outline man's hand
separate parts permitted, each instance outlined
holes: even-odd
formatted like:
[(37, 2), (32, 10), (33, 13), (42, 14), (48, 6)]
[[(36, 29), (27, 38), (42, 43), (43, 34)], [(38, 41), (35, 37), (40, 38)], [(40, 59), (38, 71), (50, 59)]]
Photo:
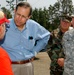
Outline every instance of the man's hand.
[(64, 58), (59, 58), (57, 61), (57, 62), (62, 68), (64, 65)]

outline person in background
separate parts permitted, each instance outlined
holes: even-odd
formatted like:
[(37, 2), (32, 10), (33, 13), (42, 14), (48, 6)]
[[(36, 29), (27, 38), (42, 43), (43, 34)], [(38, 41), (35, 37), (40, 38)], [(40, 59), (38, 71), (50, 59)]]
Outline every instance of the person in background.
[[(64, 66), (64, 70), (63, 75), (74, 75), (74, 29), (72, 29), (68, 31), (64, 34), (62, 44), (64, 51), (65, 57)], [(74, 18), (72, 18), (72, 24), (74, 28), (74, 24), (73, 21), (74, 23)]]
[(7, 28), (7, 30), (6, 35), (4, 40), (1, 41), (4, 41), (1, 45), (8, 53), (10, 57), (12, 62), (12, 66), (14, 74), (15, 75), (34, 75), (34, 69), (32, 61), (34, 60), (34, 58), (40, 50), (44, 49), (48, 42), (50, 36), (50, 32), (43, 27), (38, 23), (33, 20), (30, 19), (32, 11), (32, 9), (29, 3), (27, 2), (21, 2), (17, 4), (14, 14), (14, 18), (10, 19), (10, 21), (9, 26), (11, 27)]
[[(11, 61), (6, 51), (1, 47), (0, 48), (0, 75), (13, 75), (11, 64)], [(5, 27), (5, 23), (10, 21), (8, 20), (7, 20), (3, 12), (1, 10), (0, 13), (0, 39), (1, 41), (4, 37), (6, 28)]]
[(62, 75), (63, 73), (64, 67), (63, 69), (64, 63), (64, 59), (65, 57), (64, 52), (62, 46), (62, 39), (63, 35), (69, 28), (71, 24), (71, 17), (67, 16), (62, 16), (60, 23), (60, 26), (56, 29), (51, 32), (51, 36), (48, 43), (49, 44), (49, 48), (47, 52), (51, 60), (50, 69), (50, 75)]
[(73, 25), (71, 25), (74, 29), (74, 15), (71, 15), (72, 19), (71, 24)]

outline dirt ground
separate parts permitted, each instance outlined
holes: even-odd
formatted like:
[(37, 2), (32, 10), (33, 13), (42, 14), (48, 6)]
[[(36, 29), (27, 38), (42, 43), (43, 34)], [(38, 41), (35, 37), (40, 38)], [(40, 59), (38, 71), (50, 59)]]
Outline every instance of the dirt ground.
[(47, 53), (45, 52), (40, 52), (36, 57), (33, 63), (34, 63), (34, 75), (50, 75), (50, 69), (49, 71), (50, 63), (51, 62), (49, 57)]

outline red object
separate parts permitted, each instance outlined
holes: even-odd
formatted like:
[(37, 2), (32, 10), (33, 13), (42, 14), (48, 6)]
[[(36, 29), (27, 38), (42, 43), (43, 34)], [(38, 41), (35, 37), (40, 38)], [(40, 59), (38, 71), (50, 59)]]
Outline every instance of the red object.
[(0, 20), (0, 25), (5, 22), (8, 22), (9, 24), (9, 20), (5, 17), (1, 19)]
[(12, 69), (11, 66), (11, 61), (7, 53), (4, 49), (0, 47), (0, 75), (13, 75)]

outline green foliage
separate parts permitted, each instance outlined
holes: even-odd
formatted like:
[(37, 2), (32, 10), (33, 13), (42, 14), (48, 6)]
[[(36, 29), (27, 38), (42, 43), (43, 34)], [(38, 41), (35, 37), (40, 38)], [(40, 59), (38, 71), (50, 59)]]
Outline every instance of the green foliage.
[(35, 8), (32, 13), (32, 19), (36, 21), (46, 28), (46, 29), (50, 28), (48, 27), (49, 15), (48, 10), (44, 7), (43, 11), (41, 7), (40, 9)]
[(14, 3), (15, 0), (6, 0), (6, 3), (7, 1), (9, 8), (10, 6), (10, 11), (13, 11), (14, 9), (14, 5), (15, 5), (17, 5), (18, 2), (20, 1), (24, 1), (25, 0), (16, 0), (16, 3), (16, 4), (15, 4)]
[(58, 1), (60, 5), (60, 9), (65, 13), (71, 15), (72, 13), (73, 7), (72, 0), (58, 0)]
[(1, 8), (2, 10), (5, 14), (8, 19), (12, 17), (12, 16), (9, 10), (4, 7)]
[(14, 0), (9, 0), (11, 1), (7, 0), (5, 1), (9, 4), (7, 5), (10, 6), (10, 11), (14, 10), (14, 3), (13, 5)]
[(32, 19), (33, 19), (38, 22), (39, 14), (38, 10), (39, 9), (35, 8), (32, 13)]

